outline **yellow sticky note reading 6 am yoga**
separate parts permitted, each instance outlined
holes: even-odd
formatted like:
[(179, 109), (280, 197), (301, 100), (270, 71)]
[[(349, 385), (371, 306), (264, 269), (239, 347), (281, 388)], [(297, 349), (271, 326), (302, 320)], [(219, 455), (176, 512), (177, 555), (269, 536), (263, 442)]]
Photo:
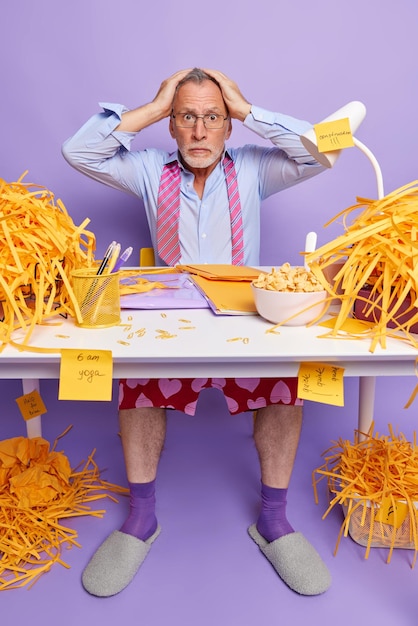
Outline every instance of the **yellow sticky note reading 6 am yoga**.
[(63, 349), (61, 352), (61, 358), (59, 388), (58, 398), (61, 400), (80, 400), (103, 401), (110, 401), (112, 397), (112, 381), (113, 363), (111, 351), (105, 350)]
[(323, 363), (308, 362), (301, 363), (298, 374), (298, 397), (302, 399), (338, 406), (344, 406), (344, 383), (343, 379), (344, 369), (333, 364)]
[(354, 146), (354, 143), (351, 131), (349, 118), (345, 118), (334, 121), (325, 122), (314, 125), (314, 129), (317, 141), (317, 145), (319, 153), (343, 149)]

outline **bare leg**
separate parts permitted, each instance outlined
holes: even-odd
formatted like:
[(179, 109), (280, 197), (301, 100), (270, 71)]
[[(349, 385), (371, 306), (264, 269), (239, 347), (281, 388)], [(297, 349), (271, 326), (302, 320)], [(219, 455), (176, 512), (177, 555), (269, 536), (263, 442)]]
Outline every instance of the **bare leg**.
[(299, 441), (302, 424), (302, 406), (293, 406), (278, 404), (259, 409), (254, 423), (254, 439), (259, 458), (261, 471), (261, 478), (263, 483), (271, 487), (286, 489), (289, 485)]
[(158, 464), (164, 444), (166, 432), (166, 414), (164, 409), (151, 407), (147, 408), (128, 409), (119, 411), (119, 420), (128, 481), (132, 483), (144, 483), (152, 481), (156, 478)]

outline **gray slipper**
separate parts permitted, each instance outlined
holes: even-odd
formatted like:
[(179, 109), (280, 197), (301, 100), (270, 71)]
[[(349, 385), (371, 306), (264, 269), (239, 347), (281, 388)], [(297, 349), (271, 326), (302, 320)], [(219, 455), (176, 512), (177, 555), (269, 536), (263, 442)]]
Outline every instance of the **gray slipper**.
[(133, 536), (119, 531), (114, 531), (100, 546), (84, 570), (82, 576), (82, 583), (87, 592), (95, 596), (104, 597), (112, 596), (120, 592), (131, 582), (147, 555), (153, 542), (158, 536), (161, 530), (159, 526), (154, 534), (145, 541), (140, 540)]
[(268, 542), (260, 535), (254, 523), (248, 530), (249, 534), (272, 565), (284, 582), (293, 590), (302, 595), (317, 595), (326, 591), (331, 583), (331, 577), (328, 569), (315, 549), (300, 532), (295, 532), (285, 535), (274, 541)]

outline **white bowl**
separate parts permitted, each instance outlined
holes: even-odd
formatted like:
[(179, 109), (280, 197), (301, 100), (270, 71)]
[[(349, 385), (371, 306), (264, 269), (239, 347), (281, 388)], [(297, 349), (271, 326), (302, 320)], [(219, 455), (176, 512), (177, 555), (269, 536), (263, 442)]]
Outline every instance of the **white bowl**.
[(325, 290), (310, 292), (284, 292), (256, 287), (252, 283), (251, 286), (257, 311), (265, 319), (275, 324), (282, 323), (288, 326), (300, 326), (308, 324), (320, 315), (325, 310), (326, 300), (328, 294)]

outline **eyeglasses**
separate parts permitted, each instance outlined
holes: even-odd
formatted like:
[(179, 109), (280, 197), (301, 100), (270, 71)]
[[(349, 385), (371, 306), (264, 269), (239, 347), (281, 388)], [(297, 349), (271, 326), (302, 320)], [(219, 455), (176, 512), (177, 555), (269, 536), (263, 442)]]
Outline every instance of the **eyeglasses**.
[(172, 114), (172, 118), (175, 120), (175, 126), (182, 128), (191, 128), (195, 127), (198, 118), (202, 120), (205, 128), (210, 129), (219, 129), (223, 128), (225, 120), (229, 117), (213, 113), (204, 115), (197, 115), (189, 113), (184, 113), (176, 115)]

